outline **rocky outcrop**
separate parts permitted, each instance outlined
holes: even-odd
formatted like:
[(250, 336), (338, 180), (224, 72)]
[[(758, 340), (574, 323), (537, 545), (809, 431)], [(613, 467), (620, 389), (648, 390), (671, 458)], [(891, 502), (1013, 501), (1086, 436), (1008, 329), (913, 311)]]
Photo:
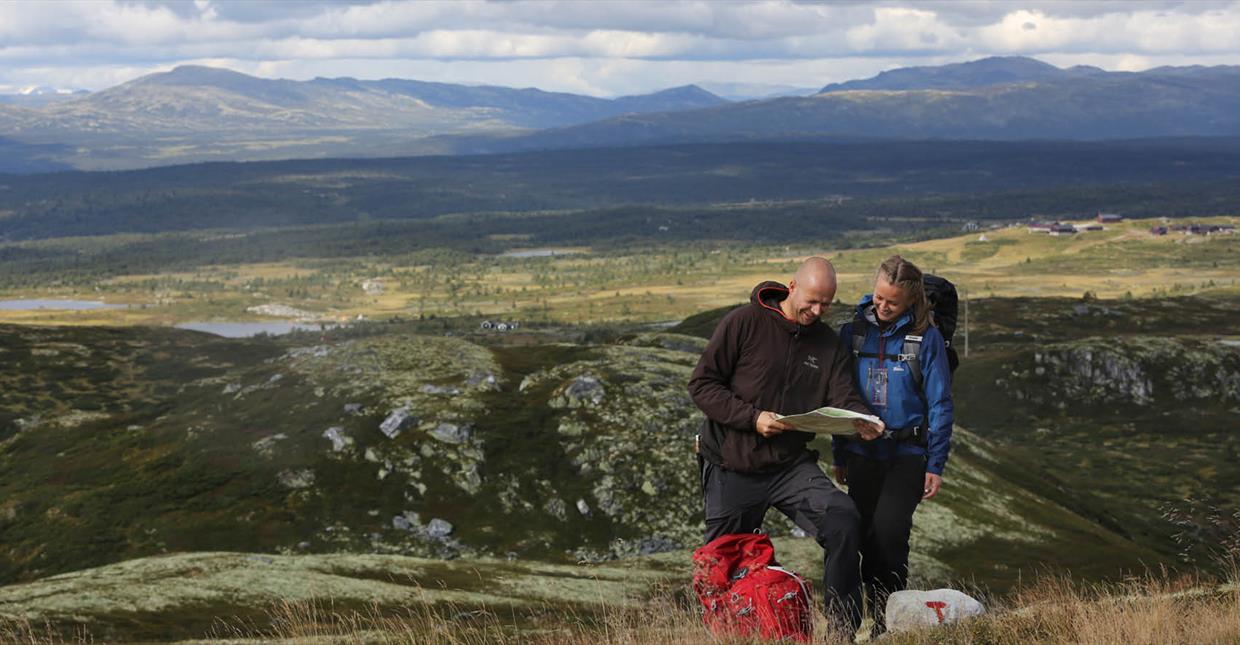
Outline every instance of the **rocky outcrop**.
[(1148, 406), (1158, 403), (1175, 405), (1193, 402), (1240, 403), (1240, 348), (1210, 339), (1194, 339), (1150, 337), (1125, 337), (1110, 339), (1092, 339), (1047, 345), (1026, 355), (1019, 361), (1008, 365), (1008, 375), (995, 380), (996, 387), (1018, 399), (1040, 406), (1062, 409), (1076, 405), (1109, 404)]
[(624, 532), (604, 549), (576, 553), (582, 558), (614, 557), (693, 543), (699, 538), (701, 527), (689, 515), (700, 503), (691, 451), (692, 438), (702, 418), (687, 396), (684, 388), (697, 355), (658, 347), (626, 345), (602, 348), (598, 358), (561, 365), (528, 378), (527, 390), (537, 383), (553, 383), (548, 406), (562, 411), (557, 426), (562, 451), (580, 477), (589, 482), (590, 496), (577, 501), (579, 515), (602, 515)]

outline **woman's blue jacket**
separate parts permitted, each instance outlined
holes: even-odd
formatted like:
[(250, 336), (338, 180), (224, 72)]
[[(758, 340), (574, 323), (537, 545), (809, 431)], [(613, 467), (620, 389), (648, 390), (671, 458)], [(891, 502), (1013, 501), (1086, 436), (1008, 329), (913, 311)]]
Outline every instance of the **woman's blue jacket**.
[[(852, 348), (852, 334), (865, 333), (862, 357), (856, 357), (854, 373), (862, 397), (875, 415), (880, 417), (888, 429), (893, 430), (915, 427), (926, 421), (928, 408), (928, 439), (925, 447), (912, 440), (899, 441), (892, 438), (881, 438), (870, 441), (833, 437), (834, 464), (845, 464), (845, 451), (875, 459), (886, 460), (898, 455), (921, 455), (927, 457), (926, 472), (942, 475), (948, 459), (953, 423), (953, 406), (951, 392), (951, 375), (943, 336), (937, 328), (930, 326), (922, 334), (923, 339), (918, 354), (922, 370), (925, 398), (919, 394), (917, 384), (909, 372), (909, 365), (899, 359), (905, 339), (913, 322), (915, 312), (911, 308), (891, 326), (881, 332), (878, 326), (871, 295), (865, 295), (857, 306), (855, 320), (842, 326), (840, 336), (844, 347)], [(887, 368), (888, 389), (886, 405), (876, 405), (872, 385), (868, 376), (870, 368), (879, 368), (879, 351), (880, 337), (884, 351), (883, 367)], [(859, 321), (865, 329), (855, 329)]]

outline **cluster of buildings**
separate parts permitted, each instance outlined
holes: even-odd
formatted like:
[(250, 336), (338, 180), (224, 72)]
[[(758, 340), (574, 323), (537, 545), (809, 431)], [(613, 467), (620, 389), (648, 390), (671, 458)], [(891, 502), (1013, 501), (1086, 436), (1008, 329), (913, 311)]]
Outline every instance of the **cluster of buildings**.
[[(1104, 225), (1123, 223), (1124, 216), (1117, 214), (1098, 212), (1092, 223), (1084, 224), (1075, 224), (1056, 221), (1051, 222), (1039, 221), (1028, 223), (1027, 228), (1029, 233), (1047, 234), (1053, 236), (1069, 236), (1080, 232), (1105, 230)], [(1166, 235), (1173, 232), (1188, 235), (1210, 235), (1235, 233), (1236, 227), (1232, 224), (1207, 224), (1187, 223), (1185, 224), (1171, 225), (1167, 224), (1150, 227), (1150, 233), (1154, 235)], [(1163, 218), (1163, 223), (1168, 222), (1167, 218)]]
[(1095, 219), (1096, 223), (1081, 225), (1056, 221), (1052, 222), (1033, 222), (1028, 225), (1028, 232), (1047, 234), (1054, 236), (1063, 236), (1072, 235), (1084, 231), (1099, 231), (1104, 230), (1104, 224), (1117, 224), (1123, 222), (1124, 218), (1122, 215), (1098, 212)]
[(1170, 232), (1181, 233), (1187, 235), (1200, 235), (1231, 234), (1235, 232), (1236, 228), (1234, 225), (1226, 224), (1190, 224), (1192, 223), (1169, 226), (1157, 226), (1151, 227), (1150, 232), (1155, 235), (1166, 235)]

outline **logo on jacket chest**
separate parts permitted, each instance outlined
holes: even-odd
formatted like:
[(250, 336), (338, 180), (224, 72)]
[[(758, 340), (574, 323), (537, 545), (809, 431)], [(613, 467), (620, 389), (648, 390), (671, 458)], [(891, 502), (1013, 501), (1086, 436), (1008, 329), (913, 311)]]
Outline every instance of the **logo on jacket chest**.
[(808, 355), (803, 363), (803, 365), (810, 369), (814, 370), (818, 370), (819, 368), (818, 360), (816, 356), (811, 354), (812, 355)]

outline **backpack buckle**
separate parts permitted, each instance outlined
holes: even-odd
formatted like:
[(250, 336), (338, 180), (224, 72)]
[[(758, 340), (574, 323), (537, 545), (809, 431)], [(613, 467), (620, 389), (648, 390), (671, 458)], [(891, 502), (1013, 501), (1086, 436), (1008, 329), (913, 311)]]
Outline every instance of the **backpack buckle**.
[(897, 355), (899, 360), (903, 362), (910, 362), (915, 359), (918, 355), (910, 353), (908, 354), (902, 353)]

